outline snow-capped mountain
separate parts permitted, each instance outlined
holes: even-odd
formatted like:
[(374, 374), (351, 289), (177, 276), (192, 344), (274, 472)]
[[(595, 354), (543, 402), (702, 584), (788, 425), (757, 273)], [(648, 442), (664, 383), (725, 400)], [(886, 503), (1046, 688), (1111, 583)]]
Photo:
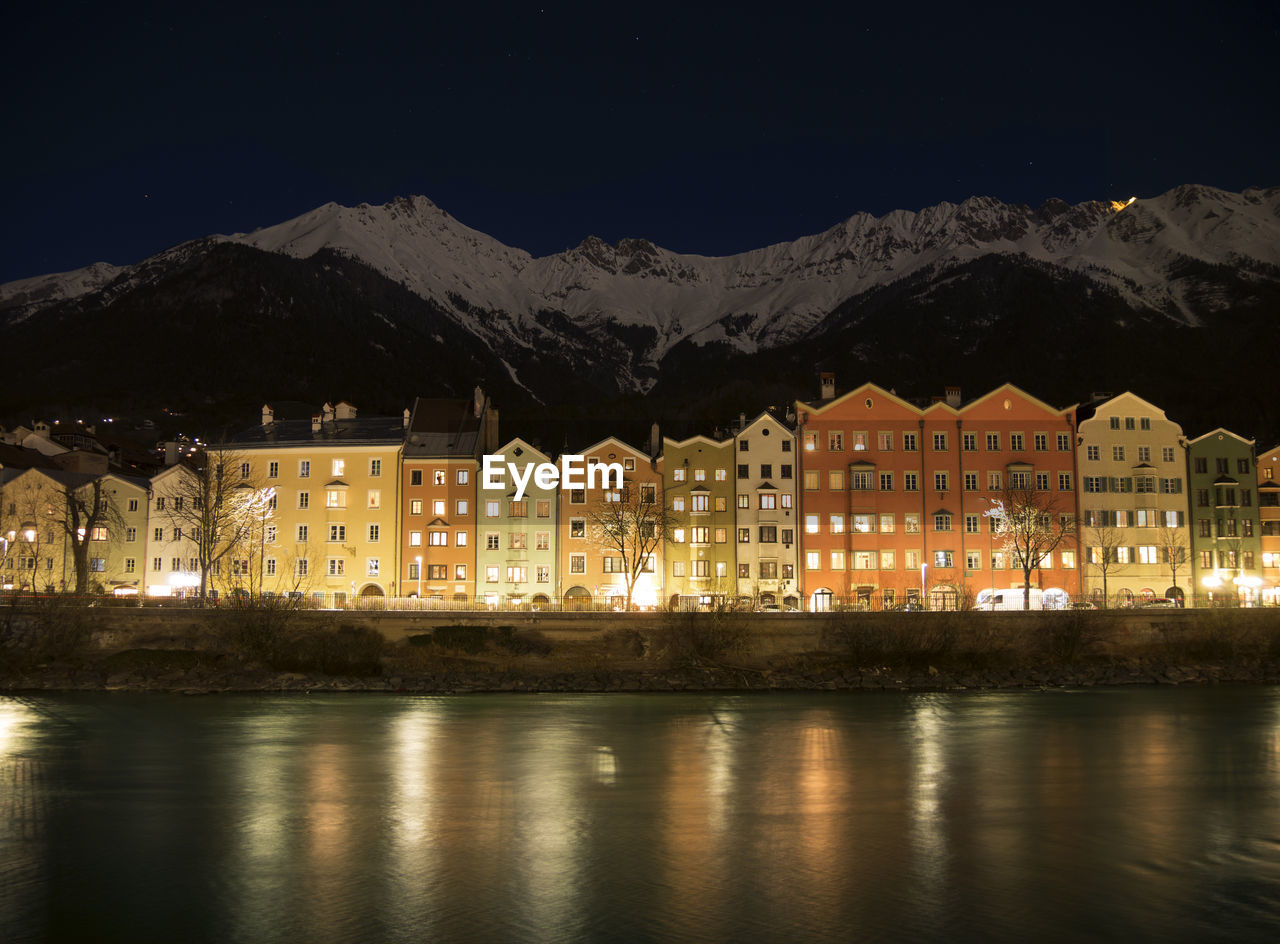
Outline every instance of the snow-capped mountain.
[(878, 218), (862, 213), (820, 234), (735, 255), (714, 257), (669, 252), (643, 239), (626, 239), (613, 246), (591, 236), (574, 249), (538, 259), (464, 226), (422, 196), (395, 201), (382, 207), (345, 208), (331, 204), (280, 225), (228, 239), (305, 258), (324, 246), (360, 259), (423, 296), (441, 301), (459, 297), (475, 308), (511, 314), (517, 336), (536, 310), (558, 310), (589, 330), (608, 322), (654, 329), (655, 339), (648, 356), (657, 362), (680, 340), (726, 340), (745, 351), (801, 337), (843, 301), (928, 267), (943, 267), (991, 253), (1017, 254), (1086, 274), (1139, 308), (1158, 311), (1194, 325), (1205, 313), (1206, 299), (1191, 300), (1173, 270), (1184, 260), (1236, 267), (1247, 260), (1280, 267), (1280, 188), (1236, 194), (1206, 187), (1184, 186), (1157, 197), (1120, 204), (1095, 202), (1072, 206), (1053, 200), (1036, 209), (981, 197), (913, 212), (897, 211)]
[[(592, 236), (565, 252), (538, 258), (467, 227), (422, 196), (398, 199), (384, 206), (326, 206), (254, 233), (212, 236), (176, 246), (130, 267), (98, 266), (0, 285), (0, 340), (15, 367), (7, 401), (30, 400), (29, 390), (58, 390), (67, 403), (141, 402), (135, 378), (148, 377), (145, 396), (165, 404), (190, 400), (193, 388), (210, 405), (270, 396), (294, 398), (339, 376), (345, 389), (316, 395), (393, 399), (433, 389), (466, 395), (479, 379), (501, 396), (575, 416), (642, 393), (667, 414), (720, 409), (706, 396), (749, 396), (767, 405), (800, 394), (816, 366), (926, 395), (942, 378), (967, 385), (1019, 382), (1046, 399), (1074, 402), (1092, 390), (1136, 388), (1186, 414), (1229, 406), (1201, 396), (1197, 370), (1243, 378), (1268, 371), (1280, 326), (1280, 187), (1233, 192), (1184, 185), (1161, 195), (1122, 203), (1048, 201), (1037, 209), (981, 197), (878, 217), (860, 213), (822, 233), (722, 258), (672, 252), (637, 237), (611, 245)], [(1251, 382), (1231, 385), (1235, 414), (1208, 416), (1216, 427), (1238, 418), (1280, 432), (1280, 409)], [(108, 373), (84, 369), (93, 363), (111, 363)], [(155, 371), (156, 364), (173, 362), (182, 370)]]
[(544, 315), (554, 313), (608, 344), (623, 334), (633, 348), (629, 381), (644, 390), (664, 357), (677, 343), (723, 341), (744, 352), (777, 346), (813, 333), (838, 306), (871, 290), (928, 270), (938, 279), (950, 268), (993, 254), (1015, 256), (1086, 276), (1099, 290), (1115, 294), (1130, 307), (1193, 325), (1234, 302), (1230, 295), (1203, 284), (1203, 267), (1228, 267), (1250, 279), (1275, 280), (1280, 269), (1280, 188), (1233, 193), (1202, 186), (1182, 186), (1161, 195), (1124, 204), (1093, 202), (1071, 206), (1054, 199), (1035, 209), (983, 197), (876, 217), (860, 213), (822, 233), (731, 256), (711, 257), (671, 252), (642, 239), (626, 239), (613, 246), (591, 236), (575, 248), (539, 259), (465, 226), (424, 197), (399, 198), (383, 206), (327, 204), (294, 219), (247, 234), (214, 237), (181, 246), (132, 267), (97, 266), (0, 286), (0, 311), (20, 319), (65, 300), (158, 277), (172, 261), (225, 241), (306, 260), (324, 249), (356, 259), (454, 314), (461, 325), (512, 357), (555, 341), (560, 332)]

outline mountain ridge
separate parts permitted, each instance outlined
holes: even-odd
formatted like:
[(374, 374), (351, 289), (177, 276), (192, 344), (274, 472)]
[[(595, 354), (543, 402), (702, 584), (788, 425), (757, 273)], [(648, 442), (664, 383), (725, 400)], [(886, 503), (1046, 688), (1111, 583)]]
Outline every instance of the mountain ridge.
[[(1171, 365), (1217, 356), (1230, 377), (1275, 341), (1280, 303), (1280, 188), (1228, 191), (1189, 184), (1130, 204), (1049, 200), (1034, 208), (983, 197), (880, 216), (859, 213), (819, 233), (726, 257), (676, 253), (637, 236), (612, 244), (591, 235), (563, 252), (537, 258), (464, 225), (425, 197), (398, 198), (382, 206), (329, 204), (257, 231), (189, 240), (130, 266), (98, 266), (0, 285), (0, 336), (24, 364), (18, 373), (82, 387), (68, 393), (78, 404), (94, 396), (90, 382), (44, 364), (70, 331), (141, 378), (154, 366), (109, 331), (117, 322), (136, 334), (175, 318), (258, 325), (287, 358), (290, 336), (306, 351), (307, 370), (347, 376), (351, 364), (380, 377), (350, 377), (353, 388), (387, 394), (384, 378), (414, 383), (401, 361), (423, 364), (426, 392), (463, 385), (462, 367), (506, 397), (577, 415), (655, 394), (654, 407), (692, 418), (702, 409), (691, 404), (714, 382), (747, 395), (809, 382), (815, 367), (884, 378), (906, 390), (944, 374), (1046, 382), (1056, 372), (1098, 390), (1143, 383), (1194, 410), (1193, 393), (1171, 385)], [(182, 327), (183, 358), (253, 359), (245, 348)], [(204, 397), (227, 402), (276, 396), (268, 358), (253, 370), (262, 391), (254, 396), (206, 372)], [(1280, 428), (1274, 409), (1239, 394), (1235, 416), (1261, 416), (1260, 429)], [(1102, 338), (1110, 347), (1148, 352), (1129, 361), (1098, 348)], [(1034, 355), (1038, 370), (1012, 369)], [(267, 330), (287, 318), (292, 334)], [(292, 383), (309, 384), (306, 375), (286, 371)], [(163, 356), (161, 346), (145, 344), (148, 357)]]

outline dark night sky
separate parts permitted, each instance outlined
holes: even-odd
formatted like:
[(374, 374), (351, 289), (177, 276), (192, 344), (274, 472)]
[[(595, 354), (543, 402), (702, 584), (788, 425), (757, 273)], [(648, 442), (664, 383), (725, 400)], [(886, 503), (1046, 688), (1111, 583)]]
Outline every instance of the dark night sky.
[(188, 238), (273, 224), (329, 201), (382, 203), (397, 195), (424, 193), (464, 223), (541, 256), (587, 237), (644, 236), (669, 249), (720, 255), (818, 232), (861, 210), (878, 214), (982, 194), (1033, 205), (1055, 195), (1069, 201), (1154, 195), (1184, 182), (1232, 189), (1279, 184), (1280, 3), (1057, 5), (888, 4), (882, 7), (810, 5), (556, 4), (295, 4), (116, 5), (54, 2), (8, 15), (4, 56), (3, 235), (0, 282), (102, 261), (127, 264)]

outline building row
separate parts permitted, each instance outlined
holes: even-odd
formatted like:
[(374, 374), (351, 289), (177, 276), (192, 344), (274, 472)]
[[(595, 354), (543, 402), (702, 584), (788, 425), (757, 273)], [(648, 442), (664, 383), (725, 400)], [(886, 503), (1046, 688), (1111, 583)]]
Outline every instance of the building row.
[[(1221, 428), (1190, 439), (1161, 409), (1130, 392), (1058, 409), (1009, 384), (965, 403), (956, 387), (925, 404), (868, 383), (837, 396), (832, 375), (822, 375), (820, 397), (740, 419), (726, 431), (676, 440), (654, 431), (642, 447), (612, 437), (557, 457), (520, 438), (500, 441), (497, 410), (479, 388), (470, 399), (419, 399), (399, 417), (365, 417), (345, 401), (302, 419), (278, 418), (268, 405), (257, 424), (206, 453), (219, 461), (219, 497), (191, 488), (201, 459), (171, 448), (164, 468), (150, 476), (17, 461), (10, 446), (0, 450), (0, 545), (4, 588), (60, 591), (76, 586), (74, 545), (79, 542), (93, 588), (162, 598), (211, 591), (302, 595), (322, 606), (409, 599), (462, 606), (695, 607), (730, 602), (818, 611), (834, 608), (964, 608), (1025, 584), (1025, 555), (1000, 527), (1011, 493), (1034, 496), (1032, 520), (1061, 538), (1027, 558), (1036, 599), (1050, 606), (1081, 599), (1112, 607), (1168, 598), (1183, 605), (1280, 603), (1280, 447), (1257, 455), (1254, 442)], [(89, 533), (76, 534), (66, 525), (66, 498), (90, 488), (108, 508)], [(201, 503), (242, 508), (233, 537), (207, 540)], [(562, 482), (566, 456), (599, 473), (580, 482)]]

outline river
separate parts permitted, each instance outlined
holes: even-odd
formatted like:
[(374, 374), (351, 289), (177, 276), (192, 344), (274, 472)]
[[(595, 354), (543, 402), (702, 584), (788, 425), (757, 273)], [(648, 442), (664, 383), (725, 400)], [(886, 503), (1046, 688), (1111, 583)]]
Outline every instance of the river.
[(1069, 692), (906, 694), (276, 696), (64, 695), (0, 698), (0, 941), (328, 942), (842, 942), (872, 940), (1076, 941), (1081, 940), (1275, 941), (1280, 938), (1280, 690), (1273, 688), (1134, 688)]

